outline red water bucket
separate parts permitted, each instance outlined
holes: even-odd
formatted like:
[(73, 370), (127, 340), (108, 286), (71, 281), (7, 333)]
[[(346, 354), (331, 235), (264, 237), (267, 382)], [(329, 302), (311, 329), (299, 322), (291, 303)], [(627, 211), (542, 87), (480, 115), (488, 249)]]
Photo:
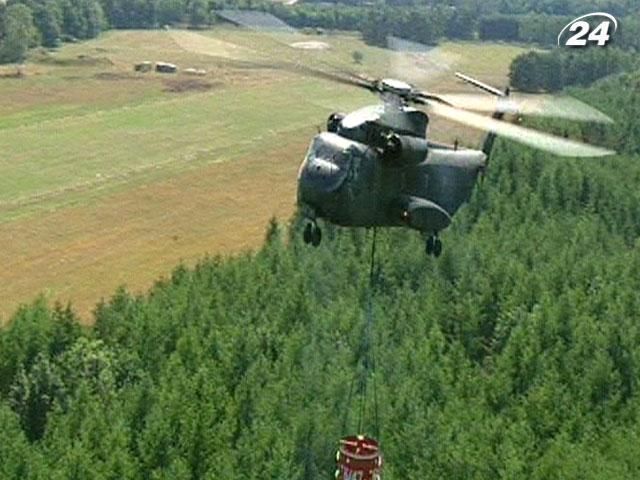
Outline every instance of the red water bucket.
[(377, 440), (360, 435), (343, 437), (340, 441), (340, 446), (336, 454), (337, 468), (334, 476), (338, 480), (380, 480), (381, 476), (382, 457)]

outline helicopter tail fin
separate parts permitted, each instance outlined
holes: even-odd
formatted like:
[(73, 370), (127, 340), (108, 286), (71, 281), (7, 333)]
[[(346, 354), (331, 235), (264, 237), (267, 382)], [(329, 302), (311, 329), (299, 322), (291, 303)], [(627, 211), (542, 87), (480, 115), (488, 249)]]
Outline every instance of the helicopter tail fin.
[[(507, 98), (510, 94), (510, 87), (507, 86), (504, 91), (502, 91), (494, 87), (459, 72), (455, 72), (455, 76), (460, 79), (486, 92), (501, 98)], [(482, 146), (482, 152), (486, 154), (488, 160), (494, 144), (496, 136), (495, 132), (489, 132), (486, 136)], [(504, 117), (506, 111), (497, 110), (492, 114), (492, 118), (500, 120)]]

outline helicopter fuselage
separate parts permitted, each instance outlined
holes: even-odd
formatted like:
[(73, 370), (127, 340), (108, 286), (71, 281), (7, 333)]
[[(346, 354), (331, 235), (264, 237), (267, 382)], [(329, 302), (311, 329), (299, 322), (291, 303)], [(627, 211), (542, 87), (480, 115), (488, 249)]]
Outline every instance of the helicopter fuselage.
[(313, 221), (319, 217), (337, 225), (356, 227), (409, 227), (434, 236), (451, 223), (451, 217), (470, 196), (479, 173), (486, 165), (486, 155), (480, 151), (450, 147), (428, 142), (425, 137), (428, 118), (424, 112), (403, 106), (390, 109), (386, 106), (373, 106), (356, 111), (335, 122), (329, 131), (316, 135), (300, 168), (298, 179), (298, 202), (304, 215)]

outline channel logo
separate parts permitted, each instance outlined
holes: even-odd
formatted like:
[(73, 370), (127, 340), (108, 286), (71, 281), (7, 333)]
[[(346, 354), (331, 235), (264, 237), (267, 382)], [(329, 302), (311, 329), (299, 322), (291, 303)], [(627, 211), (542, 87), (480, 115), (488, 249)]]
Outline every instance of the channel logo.
[[(583, 15), (571, 21), (562, 29), (557, 38), (557, 42), (558, 46), (567, 46), (577, 48), (585, 47), (590, 44), (602, 47), (607, 45), (611, 38), (611, 35), (617, 31), (618, 27), (617, 19), (613, 15), (603, 12), (595, 12)], [(584, 19), (591, 18), (597, 18), (599, 17), (603, 19), (600, 23), (596, 25), (588, 22)], [(562, 44), (563, 36), (568, 37)], [(611, 32), (611, 26), (613, 23), (613, 32)], [(568, 36), (569, 33), (574, 35)]]

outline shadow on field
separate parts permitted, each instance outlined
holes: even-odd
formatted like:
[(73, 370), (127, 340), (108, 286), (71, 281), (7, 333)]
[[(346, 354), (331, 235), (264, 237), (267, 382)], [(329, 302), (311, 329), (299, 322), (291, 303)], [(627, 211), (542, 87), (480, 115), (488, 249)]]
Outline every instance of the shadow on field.
[(220, 82), (212, 82), (196, 79), (171, 79), (163, 81), (165, 86), (164, 91), (173, 93), (198, 92), (208, 91), (212, 89), (221, 87), (224, 83)]

